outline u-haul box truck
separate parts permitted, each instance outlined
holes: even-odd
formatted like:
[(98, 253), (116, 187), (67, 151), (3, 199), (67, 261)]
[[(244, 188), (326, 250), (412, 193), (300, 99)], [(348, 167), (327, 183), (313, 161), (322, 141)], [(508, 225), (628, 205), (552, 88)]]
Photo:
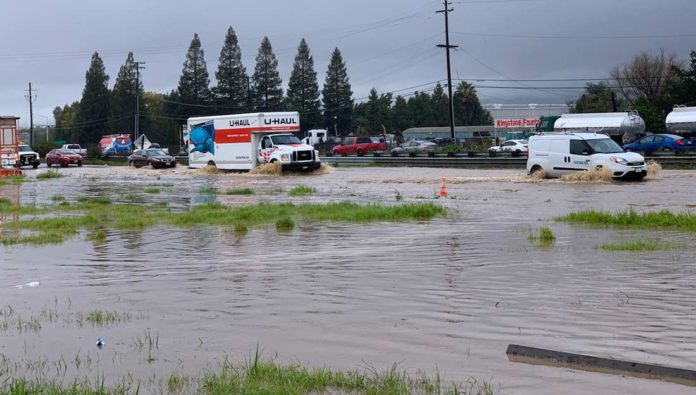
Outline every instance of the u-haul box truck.
[(271, 113), (258, 113), (189, 118), (187, 122), (187, 146), (190, 168), (200, 168), (210, 165), (227, 170), (249, 170), (261, 164), (279, 162), (287, 169), (314, 170), (320, 167), (318, 152), (311, 146), (304, 144), (292, 133), (300, 130), (299, 117), (298, 112), (275, 112)]

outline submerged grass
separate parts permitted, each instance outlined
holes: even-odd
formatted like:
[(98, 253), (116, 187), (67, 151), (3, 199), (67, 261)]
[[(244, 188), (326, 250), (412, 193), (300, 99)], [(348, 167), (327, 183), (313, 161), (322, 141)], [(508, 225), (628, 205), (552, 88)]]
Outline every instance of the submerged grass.
[(49, 171), (42, 173), (39, 174), (35, 177), (40, 180), (45, 179), (50, 179), (59, 178), (63, 177), (63, 175), (57, 171), (50, 171), (49, 169)]
[(18, 185), (23, 183), (26, 181), (25, 177), (21, 176), (8, 176), (6, 177), (0, 177), (0, 186), (9, 185)]
[(543, 248), (547, 248), (552, 246), (555, 242), (556, 238), (551, 228), (547, 227), (541, 227), (539, 231), (538, 235), (531, 232), (528, 238), (530, 242), (534, 243)]
[(696, 232), (696, 215), (689, 213), (674, 213), (668, 210), (640, 213), (634, 210), (630, 210), (614, 213), (599, 211), (590, 210), (586, 211), (581, 211), (554, 218), (558, 221), (579, 224), (584, 224), (596, 226), (612, 226), (629, 228), (648, 229), (671, 229), (692, 232)]
[[(83, 230), (90, 230), (94, 241), (103, 241), (106, 236), (105, 229), (130, 230), (140, 230), (160, 225), (173, 225), (183, 227), (205, 225), (234, 227), (235, 231), (241, 228), (275, 223), (277, 229), (284, 231), (293, 229), (296, 221), (319, 221), (360, 222), (426, 220), (446, 215), (446, 208), (431, 203), (409, 204), (390, 206), (376, 204), (362, 205), (350, 202), (342, 202), (322, 204), (277, 204), (263, 203), (256, 205), (233, 207), (215, 203), (209, 203), (196, 206), (186, 212), (174, 212), (166, 206), (160, 205), (145, 206), (141, 205), (113, 205), (119, 208), (106, 210), (103, 207), (112, 204), (110, 200), (103, 198), (91, 198), (83, 197), (73, 204), (61, 204), (47, 207), (19, 206), (7, 202), (0, 204), (0, 212), (24, 216), (19, 221), (7, 223), (2, 226), (3, 230), (9, 230), (0, 234), (0, 242), (4, 244), (46, 244), (59, 243)], [(40, 214), (54, 214), (51, 216), (32, 216)]]
[[(472, 379), (464, 383), (444, 383), (437, 374), (433, 378), (423, 375), (413, 377), (393, 367), (381, 372), (373, 369), (342, 371), (336, 371), (325, 368), (309, 368), (296, 364), (283, 365), (270, 360), (261, 360), (257, 353), (256, 358), (251, 358), (242, 364), (232, 364), (226, 361), (219, 371), (210, 372), (197, 377), (174, 372), (165, 379), (159, 380), (162, 384), (158, 393), (164, 390), (170, 393), (223, 394), (264, 394), (268, 395), (303, 394), (325, 394), (408, 395), (412, 394), (435, 395), (447, 394), (476, 395), (486, 395), (493, 394), (492, 385)], [(76, 381), (65, 384), (63, 380), (50, 381), (44, 378), (31, 381), (24, 379), (7, 380), (0, 388), (0, 394), (18, 395), (22, 394), (83, 395), (122, 394), (139, 393), (146, 388), (141, 388), (141, 383), (129, 376), (114, 387), (106, 387), (102, 378), (94, 383), (87, 381)]]
[(199, 194), (212, 195), (218, 194), (218, 189), (215, 187), (202, 187), (198, 190)]
[(237, 189), (231, 189), (224, 192), (225, 195), (254, 195), (255, 191), (249, 188), (239, 188)]
[(678, 244), (665, 242), (658, 240), (635, 240), (633, 241), (629, 241), (618, 243), (607, 243), (599, 245), (598, 248), (606, 251), (615, 252), (623, 251), (630, 252), (640, 252), (649, 251), (647, 252), (672, 250), (684, 247)]
[(297, 197), (306, 196), (310, 196), (316, 193), (316, 189), (315, 188), (303, 185), (300, 185), (290, 190), (288, 193), (289, 196)]

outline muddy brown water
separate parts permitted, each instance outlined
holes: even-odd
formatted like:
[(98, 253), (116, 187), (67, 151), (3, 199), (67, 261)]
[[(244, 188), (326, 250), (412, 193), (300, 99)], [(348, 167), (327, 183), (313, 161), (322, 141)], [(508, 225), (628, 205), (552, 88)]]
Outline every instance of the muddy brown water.
[[(431, 201), (449, 208), (449, 216), (424, 223), (300, 223), (292, 232), (279, 234), (271, 227), (254, 228), (242, 238), (222, 228), (198, 227), (191, 230), (159, 227), (137, 232), (108, 230), (106, 240), (95, 243), (82, 234), (56, 246), (0, 246), (0, 312), (10, 306), (15, 311), (9, 328), (0, 328), (0, 382), (9, 377), (38, 375), (49, 378), (102, 377), (109, 384), (128, 374), (144, 383), (144, 391), (159, 392), (154, 382), (176, 371), (194, 375), (217, 367), (222, 360), (243, 361), (259, 344), (268, 358), (338, 369), (398, 367), (409, 372), (439, 373), (446, 380), (487, 379), (498, 394), (577, 393), (693, 393), (693, 388), (668, 383), (508, 362), (505, 351), (510, 343), (696, 370), (696, 252), (693, 235), (677, 232), (597, 229), (554, 222), (553, 217), (581, 209), (690, 211), (696, 207), (696, 172), (666, 170), (658, 178), (638, 183), (586, 183), (530, 180), (518, 171), (397, 168), (339, 168), (316, 175), (267, 176), (242, 174), (205, 174), (185, 169), (158, 171), (142, 169), (89, 167), (62, 170), (64, 178), (0, 187), (0, 196), (25, 203), (50, 203), (52, 197), (104, 196), (117, 200), (169, 201), (175, 209), (215, 199), (226, 204), (247, 204), (262, 201), (323, 202), (345, 200), (394, 203)], [(655, 237), (687, 246), (681, 250), (646, 253), (605, 252), (596, 248), (599, 243)], [(95, 310), (130, 314), (129, 320), (104, 326), (78, 325), (77, 315)], [(548, 225), (558, 237), (553, 248), (541, 248), (528, 241), (529, 232)], [(203, 187), (255, 189), (256, 196), (214, 196), (199, 193)], [(316, 187), (317, 195), (290, 199), (286, 192), (298, 184)], [(434, 200), (444, 176), (450, 198)], [(42, 328), (19, 327), (16, 316), (26, 321), (37, 320)], [(157, 184), (162, 193), (146, 194), (144, 188)], [(95, 340), (102, 337), (106, 347), (97, 350)]]

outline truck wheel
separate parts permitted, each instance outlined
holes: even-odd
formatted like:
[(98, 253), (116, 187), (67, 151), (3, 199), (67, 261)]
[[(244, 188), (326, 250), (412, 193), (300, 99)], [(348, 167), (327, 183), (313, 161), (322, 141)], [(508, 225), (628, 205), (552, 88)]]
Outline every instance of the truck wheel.
[(214, 161), (210, 161), (207, 163), (207, 167), (208, 166), (216, 167), (216, 165)]
[(358, 149), (356, 153), (358, 154), (356, 155), (360, 157), (364, 156), (364, 154), (363, 150), (359, 149)]
[(64, 167), (68, 167), (68, 164), (64, 162), (59, 164), (61, 165), (59, 166)]
[(80, 160), (78, 163), (78, 167), (81, 167), (82, 166), (82, 162)]
[(37, 169), (39, 165), (39, 162), (36, 162), (32, 164), (33, 169)]

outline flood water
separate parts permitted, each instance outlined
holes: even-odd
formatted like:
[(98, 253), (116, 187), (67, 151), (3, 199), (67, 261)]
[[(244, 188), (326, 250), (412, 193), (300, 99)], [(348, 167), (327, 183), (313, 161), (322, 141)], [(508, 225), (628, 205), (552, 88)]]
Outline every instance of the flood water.
[[(592, 228), (556, 222), (553, 217), (584, 209), (689, 211), (696, 207), (696, 171), (664, 171), (658, 178), (636, 183), (579, 183), (529, 180), (522, 171), (397, 168), (338, 168), (317, 175), (259, 176), (244, 174), (208, 174), (182, 169), (163, 171), (122, 168), (87, 167), (62, 170), (64, 178), (0, 186), (0, 196), (27, 204), (50, 204), (52, 196), (104, 196), (116, 200), (135, 195), (148, 203), (166, 200), (176, 209), (213, 200), (228, 204), (251, 204), (261, 201), (324, 202), (346, 200), (368, 203), (434, 202), (448, 207), (448, 216), (423, 223), (301, 223), (291, 232), (279, 233), (271, 226), (251, 229), (244, 237), (218, 227), (175, 228), (155, 227), (140, 232), (108, 230), (106, 241), (90, 241), (84, 233), (56, 246), (0, 246), (0, 312), (11, 306), (15, 317), (40, 322), (40, 329), (16, 323), (3, 328), (0, 313), (0, 383), (9, 376), (100, 377), (110, 384), (129, 374), (145, 383), (143, 391), (158, 392), (155, 381), (175, 371), (195, 375), (224, 361), (241, 362), (259, 346), (268, 358), (336, 369), (387, 368), (394, 364), (410, 373), (438, 373), (446, 380), (464, 381), (471, 377), (492, 382), (496, 394), (693, 393), (693, 388), (668, 383), (509, 362), (505, 353), (509, 343), (696, 370), (696, 250), (692, 234), (669, 231), (634, 231)], [(646, 252), (606, 252), (596, 247), (601, 243), (650, 238), (685, 245), (674, 251)], [(80, 315), (96, 310), (128, 314), (122, 321), (103, 326), (80, 325)], [(558, 238), (552, 247), (542, 248), (529, 241), (529, 232), (548, 225)], [(255, 189), (256, 196), (205, 195), (199, 192), (202, 187)], [(311, 197), (288, 197), (287, 191), (300, 184), (318, 189)], [(444, 176), (450, 198), (434, 200)], [(143, 192), (152, 184), (163, 188), (159, 194)], [(107, 341), (103, 349), (95, 347), (97, 337)]]

